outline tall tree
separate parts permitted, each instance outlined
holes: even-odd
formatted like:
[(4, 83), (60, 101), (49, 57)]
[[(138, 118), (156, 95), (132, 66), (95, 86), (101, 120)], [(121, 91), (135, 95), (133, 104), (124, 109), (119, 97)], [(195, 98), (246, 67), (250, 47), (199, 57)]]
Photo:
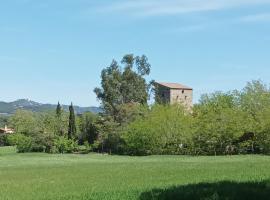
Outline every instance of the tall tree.
[(147, 56), (136, 56), (136, 58), (133, 54), (129, 54), (124, 56), (121, 62), (122, 66), (120, 66), (114, 59), (109, 67), (103, 70), (101, 74), (101, 88), (97, 88), (94, 90), (96, 94), (98, 99), (101, 100), (103, 106), (107, 114), (113, 116), (115, 120), (118, 115), (122, 105), (130, 103), (147, 104), (148, 96), (148, 85), (145, 79), (145, 76), (149, 75), (151, 66), (148, 62)]
[(65, 135), (65, 131), (66, 127), (65, 129), (66, 124), (65, 123), (63, 113), (64, 115), (64, 113), (61, 106), (59, 102), (58, 103), (56, 110), (56, 114), (55, 127), (55, 133), (58, 135), (63, 136)]
[(68, 139), (70, 139), (74, 138), (74, 135), (75, 137), (77, 131), (76, 128), (76, 122), (74, 108), (72, 102), (71, 105), (69, 107), (70, 114), (69, 117), (69, 122), (68, 135)]
[(86, 141), (90, 144), (93, 144), (97, 138), (98, 137), (97, 132), (95, 125), (95, 123), (97, 120), (98, 116), (90, 112), (87, 112), (83, 114), (79, 117), (80, 121), (79, 119), (80, 125), (79, 123), (80, 133), (80, 142), (82, 143)]
[(14, 129), (16, 133), (19, 133), (24, 134), (28, 136), (33, 134), (39, 131), (40, 130), (38, 130), (40, 126), (37, 123), (37, 121), (34, 113), (30, 111), (22, 110), (17, 110), (15, 114), (10, 118), (9, 123)]
[(62, 110), (62, 108), (59, 102), (58, 103), (56, 110), (56, 114), (57, 118), (61, 118)]

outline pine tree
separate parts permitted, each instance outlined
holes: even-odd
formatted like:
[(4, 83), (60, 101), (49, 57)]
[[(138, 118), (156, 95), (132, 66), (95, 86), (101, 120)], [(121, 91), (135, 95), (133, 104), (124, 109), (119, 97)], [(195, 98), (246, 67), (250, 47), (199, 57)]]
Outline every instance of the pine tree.
[(70, 113), (69, 120), (68, 136), (68, 139), (72, 139), (76, 134), (77, 131), (76, 128), (75, 114), (73, 105), (72, 102), (69, 108)]

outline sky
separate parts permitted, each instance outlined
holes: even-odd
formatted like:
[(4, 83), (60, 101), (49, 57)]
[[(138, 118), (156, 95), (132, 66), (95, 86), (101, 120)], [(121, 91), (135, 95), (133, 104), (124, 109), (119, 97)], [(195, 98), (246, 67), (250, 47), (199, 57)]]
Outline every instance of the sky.
[(11, 101), (22, 98), (26, 98), (43, 103), (55, 103), (59, 101), (64, 104), (68, 104), (72, 101), (75, 105), (88, 106), (96, 106), (100, 104), (92, 90), (100, 85), (100, 73), (103, 68), (108, 67), (113, 59), (120, 61), (122, 56), (130, 53), (147, 56), (152, 66), (151, 74), (149, 80), (181, 83), (194, 88), (194, 102), (198, 101), (202, 94), (217, 91), (226, 91), (243, 88), (248, 81), (260, 79), (266, 83), (270, 83), (270, 0), (8, 0), (0, 0), (0, 89), (1, 93), (0, 101)]

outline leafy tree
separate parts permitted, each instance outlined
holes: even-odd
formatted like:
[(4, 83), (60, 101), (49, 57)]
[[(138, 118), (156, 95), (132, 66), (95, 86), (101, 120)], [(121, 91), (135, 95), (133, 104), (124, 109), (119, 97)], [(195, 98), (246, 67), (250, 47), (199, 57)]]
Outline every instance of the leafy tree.
[(244, 116), (243, 112), (236, 106), (235, 102), (235, 98), (234, 94), (217, 92), (210, 95), (203, 95), (201, 98), (200, 103), (194, 108), (193, 112), (195, 123), (195, 131), (193, 137), (193, 154), (209, 154), (214, 155), (221, 154), (225, 153), (227, 149), (233, 145), (234, 143), (244, 132), (243, 128)]
[(4, 116), (0, 115), (0, 127), (3, 127), (8, 124), (9, 117), (8, 116)]
[(95, 123), (95, 127), (98, 134), (98, 138), (94, 146), (96, 146), (96, 150), (103, 152), (114, 153), (119, 153), (120, 150), (119, 150), (121, 142), (120, 133), (120, 128), (119, 124), (114, 121), (111, 116), (105, 115), (107, 116), (103, 116), (99, 117)]
[(80, 139), (80, 143), (82, 144), (86, 141), (90, 144), (94, 144), (95, 140), (97, 140), (98, 134), (96, 129), (95, 124), (96, 121), (98, 116), (90, 112), (87, 112), (83, 114), (82, 115), (79, 119), (80, 119), (79, 128), (81, 133), (79, 139)]
[(24, 110), (17, 110), (15, 114), (10, 118), (10, 125), (14, 128), (16, 133), (22, 133), (20, 134), (30, 135), (38, 131), (38, 125), (37, 125), (35, 116), (33, 112)]
[(56, 120), (55, 127), (55, 134), (61, 136), (65, 136), (67, 124), (65, 123), (67, 122), (66, 118), (66, 114), (63, 110), (59, 102), (58, 103), (56, 110), (56, 118), (55, 122)]
[(74, 108), (72, 102), (69, 108), (70, 113), (69, 118), (69, 122), (68, 135), (68, 139), (73, 139), (75, 136), (77, 132), (76, 123)]
[(185, 110), (182, 106), (178, 105), (155, 105), (142, 118), (139, 118), (133, 122), (132, 122), (123, 130), (122, 137), (125, 143), (125, 148), (126, 153), (133, 155), (163, 154), (188, 154), (186, 147), (191, 143), (190, 140), (192, 136), (192, 118), (190, 114), (185, 112)]
[(248, 83), (246, 87), (241, 91), (236, 92), (237, 102), (241, 109), (245, 114), (245, 120), (246, 118), (245, 127), (246, 133), (252, 133), (254, 136), (254, 138), (247, 141), (245, 141), (245, 145), (248, 150), (254, 153), (262, 151), (269, 148), (269, 128), (270, 122), (269, 124), (270, 108), (270, 90), (262, 81), (258, 80), (254, 81)]
[(136, 56), (136, 58), (133, 54), (129, 54), (124, 56), (121, 62), (122, 68), (114, 59), (110, 66), (102, 71), (101, 76), (101, 88), (97, 88), (94, 90), (99, 100), (101, 100), (103, 106), (107, 114), (113, 116), (114, 120), (119, 120), (119, 113), (120, 107), (124, 104), (132, 103), (147, 104), (148, 94), (148, 85), (144, 77), (150, 74), (150, 69), (151, 67), (146, 56)]

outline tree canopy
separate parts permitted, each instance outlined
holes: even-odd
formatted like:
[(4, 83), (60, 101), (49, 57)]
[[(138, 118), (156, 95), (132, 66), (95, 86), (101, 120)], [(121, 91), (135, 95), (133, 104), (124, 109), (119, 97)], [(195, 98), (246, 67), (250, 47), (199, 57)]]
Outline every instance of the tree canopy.
[(121, 62), (122, 66), (117, 63), (114, 59), (111, 64), (111, 65), (103, 70), (101, 74), (101, 88), (97, 88), (94, 90), (96, 94), (98, 99), (101, 101), (106, 113), (116, 118), (122, 105), (132, 103), (147, 104), (148, 97), (149, 95), (148, 90), (149, 86), (144, 78), (150, 74), (151, 67), (146, 56), (134, 56), (133, 54), (129, 54), (124, 56)]

